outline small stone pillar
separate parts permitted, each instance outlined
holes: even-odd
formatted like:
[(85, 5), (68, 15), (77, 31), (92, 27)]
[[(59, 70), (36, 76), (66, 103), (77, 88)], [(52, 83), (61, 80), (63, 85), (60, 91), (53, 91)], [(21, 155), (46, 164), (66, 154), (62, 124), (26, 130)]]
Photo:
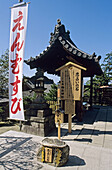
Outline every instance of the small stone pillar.
[(36, 74), (37, 78), (36, 78), (34, 91), (37, 93), (37, 97), (32, 103), (26, 111), (26, 116), (27, 122), (25, 122), (22, 128), (22, 132), (23, 130), (24, 132), (36, 135), (42, 136), (46, 137), (45, 136), (49, 135), (50, 132), (56, 128), (55, 123), (55, 118), (53, 114), (52, 113), (52, 109), (50, 109), (48, 104), (46, 102), (43, 96), (44, 90), (45, 90), (44, 85), (44, 78), (42, 70), (40, 68)]
[(64, 142), (60, 140), (56, 139), (48, 138), (46, 138), (42, 140), (40, 148), (38, 149), (37, 156), (37, 160), (44, 163), (44, 162), (49, 164), (50, 165), (58, 167), (61, 166), (65, 165), (68, 160), (69, 156), (70, 147)]

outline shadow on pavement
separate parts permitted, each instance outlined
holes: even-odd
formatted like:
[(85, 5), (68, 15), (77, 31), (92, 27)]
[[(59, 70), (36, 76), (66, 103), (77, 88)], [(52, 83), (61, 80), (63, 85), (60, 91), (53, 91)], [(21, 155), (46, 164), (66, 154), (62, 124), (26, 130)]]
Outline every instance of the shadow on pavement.
[(80, 139), (74, 139), (74, 141), (83, 142), (88, 142), (92, 143), (92, 139), (84, 138)]
[(13, 123), (0, 123), (0, 127), (4, 127), (7, 126), (5, 127), (14, 126), (16, 125)]
[(86, 165), (85, 161), (81, 158), (77, 157), (79, 156), (70, 155), (69, 158), (68, 162), (67, 163), (64, 167), (71, 166), (82, 166)]
[(37, 142), (32, 140), (32, 138), (28, 137), (14, 137), (4, 136), (0, 136), (0, 169), (10, 170), (15, 169), (13, 170), (20, 169), (24, 170), (29, 169), (41, 169), (43, 166), (38, 163), (34, 161), (34, 158), (36, 158), (36, 151), (39, 147), (40, 145), (41, 144)]
[(27, 138), (17, 137), (1, 136), (0, 137), (0, 158), (1, 158), (9, 153), (23, 144), (32, 139), (30, 138), (32, 137)]

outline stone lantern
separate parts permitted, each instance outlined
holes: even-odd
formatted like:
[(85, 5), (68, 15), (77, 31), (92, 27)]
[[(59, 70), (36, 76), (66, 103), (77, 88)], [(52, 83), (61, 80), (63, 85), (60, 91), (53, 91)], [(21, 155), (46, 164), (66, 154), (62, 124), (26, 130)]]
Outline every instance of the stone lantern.
[(55, 119), (53, 114), (52, 113), (52, 109), (49, 108), (49, 104), (47, 103), (46, 102), (44, 98), (44, 92), (46, 88), (44, 88), (44, 81), (43, 70), (39, 68), (38, 68), (37, 72), (35, 76), (36, 77), (35, 82), (35, 88), (33, 89), (37, 95), (36, 99), (35, 99), (27, 110), (26, 112), (27, 118), (28, 121), (23, 125), (23, 130), (24, 132), (32, 134), (41, 136), (45, 136), (49, 135), (49, 134), (52, 130), (56, 128), (55, 123)]
[(44, 77), (39, 77), (41, 78), (37, 78), (35, 84), (35, 88), (44, 88)]
[[(37, 97), (34, 101), (34, 103), (41, 104), (45, 103), (44, 104), (46, 103), (46, 102), (43, 96), (44, 94), (44, 92), (46, 88), (44, 88), (44, 76), (42, 76), (38, 78), (35, 80), (35, 86), (34, 90), (37, 95)], [(44, 107), (42, 106), (41, 106), (42, 108)], [(47, 108), (47, 103), (46, 105)]]

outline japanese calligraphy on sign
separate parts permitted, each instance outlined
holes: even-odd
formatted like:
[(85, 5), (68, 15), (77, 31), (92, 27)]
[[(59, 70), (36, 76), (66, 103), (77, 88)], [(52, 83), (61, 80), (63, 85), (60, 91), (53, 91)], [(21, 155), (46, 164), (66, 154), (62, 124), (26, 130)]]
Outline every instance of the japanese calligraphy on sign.
[(52, 148), (50, 148), (46, 147), (45, 150), (45, 162), (52, 162)]
[(81, 81), (81, 70), (85, 70), (87, 69), (83, 67), (71, 62), (68, 62), (68, 63), (56, 70), (57, 71), (61, 70), (60, 71), (61, 80), (60, 83), (60, 97), (62, 102), (63, 100), (64, 104), (64, 108), (62, 109), (64, 109), (66, 114), (70, 114), (68, 113), (74, 114), (75, 112), (75, 101), (77, 100), (81, 100), (81, 84), (82, 86)]
[(23, 102), (22, 93), (22, 75), (23, 61), (25, 42), (26, 31), (27, 23), (27, 18), (28, 4), (25, 4), (25, 5), (14, 7), (11, 8), (11, 20), (10, 37), (9, 56), (9, 103), (10, 119), (24, 120)]
[(81, 69), (80, 69), (76, 67), (72, 66), (70, 67), (66, 67), (61, 70), (61, 100), (69, 99), (72, 100), (80, 100), (80, 96), (81, 82)]

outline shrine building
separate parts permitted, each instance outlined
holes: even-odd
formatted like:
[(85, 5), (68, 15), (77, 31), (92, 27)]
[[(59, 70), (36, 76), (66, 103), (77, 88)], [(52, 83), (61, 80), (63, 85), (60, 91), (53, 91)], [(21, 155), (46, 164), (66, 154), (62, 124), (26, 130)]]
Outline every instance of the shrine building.
[(103, 74), (102, 70), (99, 63), (101, 56), (96, 56), (96, 54), (95, 53), (91, 54), (84, 52), (77, 47), (71, 39), (70, 36), (70, 31), (66, 30), (64, 25), (62, 24), (60, 19), (57, 20), (57, 24), (55, 27), (54, 32), (49, 35), (51, 35), (50, 37), (49, 46), (38, 55), (27, 60), (25, 60), (25, 63), (30, 66), (30, 69), (39, 68), (40, 68), (45, 72), (49, 73), (50, 74), (54, 74), (60, 76), (60, 71), (61, 70), (57, 69), (63, 66), (69, 62), (71, 62), (82, 67), (87, 69), (81, 69), (81, 79), (83, 79), (85, 77), (89, 77), (91, 78), (90, 99), (90, 103), (92, 106), (92, 92), (93, 76), (95, 75), (99, 75)]

